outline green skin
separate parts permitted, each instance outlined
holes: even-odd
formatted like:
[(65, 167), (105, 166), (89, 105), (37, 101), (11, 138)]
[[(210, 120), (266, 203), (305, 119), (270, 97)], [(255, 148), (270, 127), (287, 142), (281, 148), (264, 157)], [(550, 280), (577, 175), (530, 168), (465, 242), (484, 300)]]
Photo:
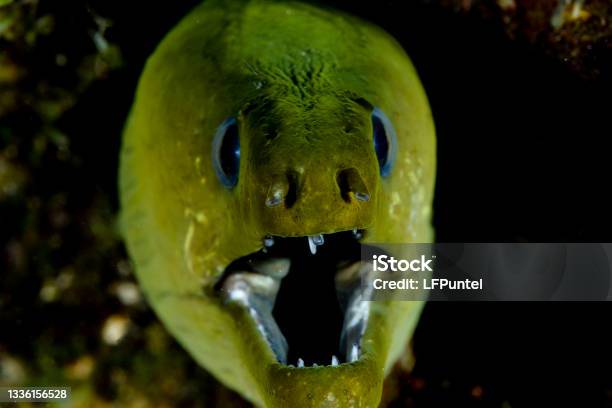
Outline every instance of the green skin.
[[(233, 259), (261, 250), (264, 236), (302, 236), (363, 228), (368, 230), (363, 242), (431, 242), (433, 235), (430, 221), (435, 169), (435, 133), (428, 102), (412, 63), (398, 44), (382, 30), (359, 19), (338, 12), (300, 3), (263, 0), (208, 1), (196, 8), (168, 34), (146, 64), (124, 136), (120, 175), (123, 231), (141, 283), (149, 302), (170, 331), (198, 362), (224, 383), (258, 406), (279, 407), (373, 407), (379, 404), (384, 376), (403, 352), (421, 313), (423, 302), (372, 302), (368, 326), (361, 343), (360, 360), (335, 366), (295, 368), (279, 364), (247, 312), (237, 304), (225, 304), (212, 287)], [(241, 158), (238, 184), (232, 189), (225, 188), (215, 175), (211, 161), (211, 142), (217, 126), (234, 114), (240, 129)], [(390, 175), (382, 179), (373, 145), (370, 105), (378, 107), (391, 119), (398, 136), (398, 157)], [(355, 168), (357, 176), (351, 182), (371, 194), (368, 202), (342, 198), (336, 178), (338, 170)], [(295, 205), (270, 207), (264, 204), (273, 187), (287, 191), (287, 174), (291, 174), (298, 186)]]

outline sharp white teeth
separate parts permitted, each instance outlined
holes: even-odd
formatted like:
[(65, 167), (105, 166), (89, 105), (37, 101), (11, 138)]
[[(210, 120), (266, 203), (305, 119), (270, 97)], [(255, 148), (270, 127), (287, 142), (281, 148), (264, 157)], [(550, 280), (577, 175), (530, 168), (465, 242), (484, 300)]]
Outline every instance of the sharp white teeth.
[(363, 235), (362, 234), (359, 230), (355, 229), (353, 229), (353, 235), (357, 240), (361, 239)]
[(358, 346), (355, 344), (353, 344), (351, 350), (349, 360), (351, 362), (357, 361), (358, 359)]
[(324, 238), (322, 234), (318, 234), (320, 235), (316, 235), (312, 236), (313, 242), (318, 246), (322, 245), (324, 242)]
[(265, 247), (270, 247), (274, 245), (274, 238), (267, 236), (269, 237), (265, 237), (263, 241)]
[(300, 358), (298, 358), (297, 365), (298, 368), (303, 368), (304, 366), (304, 361)]
[(317, 247), (313, 240), (313, 238), (309, 236), (308, 238), (308, 242), (310, 251), (312, 255), (316, 254)]
[(323, 235), (319, 234), (317, 235), (309, 236), (308, 239), (309, 248), (312, 254), (316, 254), (317, 249), (316, 247), (324, 244), (324, 239)]
[(334, 355), (332, 355), (331, 364), (333, 366), (338, 366), (339, 362), (338, 363), (338, 358)]

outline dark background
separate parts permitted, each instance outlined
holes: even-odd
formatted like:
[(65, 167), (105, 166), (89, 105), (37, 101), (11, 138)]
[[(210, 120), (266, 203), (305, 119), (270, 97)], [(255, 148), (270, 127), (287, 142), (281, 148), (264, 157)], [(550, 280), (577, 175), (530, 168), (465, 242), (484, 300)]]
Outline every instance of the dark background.
[[(438, 134), (438, 170), (434, 212), (436, 239), (440, 242), (609, 242), (612, 236), (610, 187), (612, 115), (610, 75), (586, 78), (523, 38), (512, 38), (494, 21), (427, 2), (353, 2), (339, 0), (329, 3), (379, 24), (399, 40), (413, 60), (430, 99)], [(91, 37), (74, 35), (97, 28), (91, 13), (108, 18), (113, 24), (103, 32), (106, 39), (121, 50), (121, 64), (91, 82), (52, 124), (68, 137), (75, 161), (59, 162), (42, 154), (41, 165), (33, 165), (29, 158), (30, 141), (5, 132), (1, 147), (17, 144), (21, 152), (14, 161), (31, 170), (19, 197), (0, 202), (0, 243), (24, 242), (30, 224), (22, 222), (33, 211), (21, 201), (36, 194), (43, 202), (62, 189), (68, 197), (64, 210), (72, 215), (73, 225), (62, 231), (65, 246), (49, 255), (41, 255), (40, 246), (23, 245), (26, 259), (30, 250), (38, 251), (20, 273), (4, 276), (0, 321), (0, 351), (10, 352), (26, 361), (36, 355), (35, 346), (23, 344), (25, 338), (65, 339), (76, 324), (84, 338), (74, 349), (106, 357), (93, 372), (96, 394), (111, 400), (120, 394), (106, 366), (119, 365), (130, 375), (133, 367), (120, 361), (139, 345), (138, 334), (131, 334), (119, 354), (96, 344), (97, 330), (83, 323), (83, 315), (100, 324), (108, 312), (119, 312), (122, 307), (105, 292), (86, 301), (75, 291), (73, 301), (60, 305), (36, 304), (38, 287), (31, 288), (31, 276), (43, 264), (54, 265), (36, 276), (43, 280), (54, 275), (55, 265), (66, 265), (84, 245), (98, 246), (99, 236), (81, 241), (81, 221), (99, 212), (105, 225), (117, 212), (116, 180), (120, 135), (142, 65), (162, 37), (197, 1), (142, 5), (138, 2), (92, 1), (88, 3), (68, 2), (60, 9), (51, 2), (39, 2), (36, 15), (55, 15), (54, 34), (42, 40), (32, 52), (12, 51), (17, 62), (29, 68), (29, 82), (17, 84), (24, 94), (33, 77), (53, 75), (53, 86), (75, 89), (73, 73), (51, 73), (42, 62), (60, 47), (68, 57), (91, 47)], [(400, 385), (392, 398), (394, 406), (585, 406), (612, 407), (612, 303), (428, 303), (414, 340), (417, 363), (413, 375), (395, 373)], [(105, 252), (73, 263), (91, 265), (92, 270), (116, 269), (116, 261), (126, 257), (114, 234)], [(3, 117), (5, 128), (32, 134), (46, 122), (22, 107)], [(138, 326), (150, 325), (155, 319), (147, 308), (127, 313)], [(211, 382), (183, 355), (184, 375), (192, 379)], [(86, 292), (116, 281), (112, 274), (82, 285)], [(28, 326), (28, 321), (39, 320), (56, 328), (53, 333)], [(35, 222), (43, 241), (51, 226)], [(58, 354), (55, 364), (69, 363), (74, 356)], [(5, 329), (7, 322), (19, 322), (10, 332)], [(11, 256), (5, 255), (5, 264), (11, 273)], [(29, 370), (41, 376), (43, 364)], [(187, 405), (195, 393), (181, 400)]]

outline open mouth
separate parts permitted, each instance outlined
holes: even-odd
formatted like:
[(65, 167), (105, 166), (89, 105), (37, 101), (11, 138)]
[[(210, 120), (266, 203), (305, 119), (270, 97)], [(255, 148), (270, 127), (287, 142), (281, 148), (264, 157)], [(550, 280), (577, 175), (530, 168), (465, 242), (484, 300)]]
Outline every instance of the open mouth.
[(367, 231), (355, 229), (331, 234), (300, 237), (265, 237), (263, 249), (233, 261), (226, 269), (216, 288), (226, 302), (235, 302), (246, 308), (275, 355), (279, 363), (300, 368), (311, 366), (333, 366), (357, 361), (361, 357), (360, 342), (367, 326), (370, 303), (365, 301), (360, 278), (362, 270), (368, 266), (360, 261), (360, 241)]

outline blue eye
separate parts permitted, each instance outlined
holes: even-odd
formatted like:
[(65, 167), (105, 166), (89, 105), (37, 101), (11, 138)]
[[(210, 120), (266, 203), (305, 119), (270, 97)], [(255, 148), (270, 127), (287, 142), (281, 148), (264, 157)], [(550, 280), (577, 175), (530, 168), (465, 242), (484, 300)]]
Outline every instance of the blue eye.
[(381, 176), (385, 177), (389, 175), (394, 164), (397, 152), (397, 137), (392, 124), (388, 117), (378, 108), (374, 108), (371, 115), (374, 147), (379, 162), (380, 172)]
[(240, 144), (238, 127), (238, 123), (234, 117), (230, 117), (223, 122), (217, 129), (213, 139), (212, 148), (212, 161), (214, 169), (221, 183), (228, 188), (232, 188), (237, 184), (239, 172), (240, 154)]

